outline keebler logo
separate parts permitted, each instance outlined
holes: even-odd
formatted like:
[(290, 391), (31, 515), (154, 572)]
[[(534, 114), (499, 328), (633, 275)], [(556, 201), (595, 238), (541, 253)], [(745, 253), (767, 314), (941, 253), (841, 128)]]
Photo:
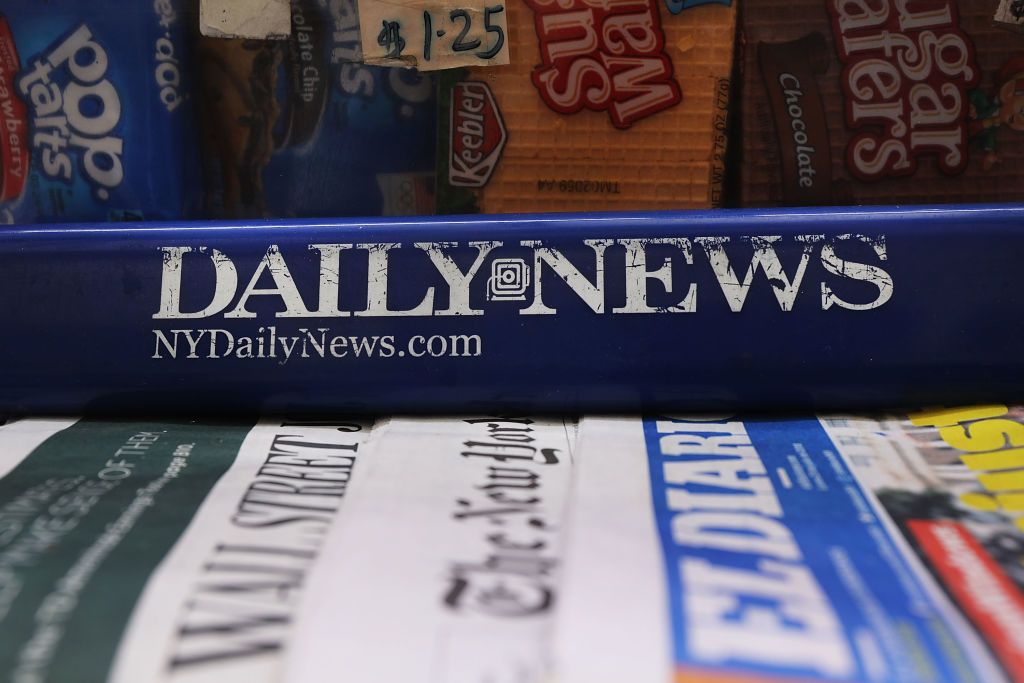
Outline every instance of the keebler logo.
[(452, 186), (481, 188), (488, 182), (501, 155), (507, 138), (505, 127), (496, 103), (487, 85), (482, 82), (470, 81), (456, 83), (452, 91), (450, 131), (450, 148), (449, 181)]
[(15, 92), (13, 82), (21, 67), (13, 36), (6, 18), (0, 15), (0, 165), (0, 202), (13, 200), (21, 196), (25, 186), (28, 169), (28, 160), (27, 139), (28, 135), (27, 110), (24, 104)]
[(532, 81), (547, 105), (558, 113), (571, 114), (587, 109), (607, 112), (615, 128), (628, 128), (638, 121), (677, 104), (682, 98), (681, 91), (673, 76), (673, 64), (664, 50), (664, 37), (655, 0), (625, 0), (598, 2), (591, 0), (525, 0), (535, 13), (535, 30), (539, 40), (542, 63), (532, 72)]

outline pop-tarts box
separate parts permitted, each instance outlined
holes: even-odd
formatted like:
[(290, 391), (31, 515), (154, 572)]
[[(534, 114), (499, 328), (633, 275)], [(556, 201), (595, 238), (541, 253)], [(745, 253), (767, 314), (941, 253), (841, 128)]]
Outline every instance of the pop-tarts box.
[(180, 218), (199, 198), (198, 159), (181, 0), (5, 0), (0, 13), (0, 223), (158, 219)]
[(436, 138), (436, 86), (433, 78), (414, 70), (363, 65), (356, 0), (291, 0), (291, 34), (287, 40), (200, 38), (197, 53), (201, 91), (206, 211), (217, 218), (406, 215), (432, 213)]

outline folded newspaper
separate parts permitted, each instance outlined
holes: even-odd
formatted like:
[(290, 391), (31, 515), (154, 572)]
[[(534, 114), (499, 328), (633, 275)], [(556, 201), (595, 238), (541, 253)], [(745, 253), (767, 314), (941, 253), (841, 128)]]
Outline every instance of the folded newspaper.
[(732, 418), (583, 419), (577, 446), (577, 478), (571, 511), (553, 651), (559, 682), (820, 680), (835, 681), (1024, 681), (1024, 448), (1024, 410), (990, 406), (921, 413), (906, 419), (751, 420)]
[(322, 557), (309, 581), (286, 680), (326, 681), (325, 672), (338, 671), (332, 681), (440, 681), (455, 683), (505, 683), (541, 681), (549, 669), (548, 656), (565, 506), (569, 490), (575, 424), (549, 420), (510, 416), (437, 420), (395, 419), (381, 427), (372, 456), (373, 462), (347, 504), (346, 513), (329, 534)]
[(281, 680), (282, 654), (299, 596), (333, 519), (340, 511), (348, 485), (363, 467), (363, 449), (371, 426), (368, 421), (341, 419), (322, 421), (263, 421), (258, 424), (68, 420), (20, 420), (0, 428), (0, 681), (65, 683), (175, 681), (259, 682)]
[(579, 422), (524, 416), (263, 421), (256, 423), (24, 419), (0, 427), (0, 679), (17, 682), (270, 681), (582, 682), (619, 681), (1024, 681), (1024, 408), (980, 406), (889, 417), (767, 420), (721, 417), (584, 418)]

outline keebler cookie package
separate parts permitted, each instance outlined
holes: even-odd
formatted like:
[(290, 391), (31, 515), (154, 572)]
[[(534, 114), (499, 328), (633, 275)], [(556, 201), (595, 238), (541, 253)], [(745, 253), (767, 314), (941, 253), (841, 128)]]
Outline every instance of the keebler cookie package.
[(194, 134), (182, 8), (179, 0), (109, 0), (90, 2), (75, 0), (4, 0), (0, 14), (0, 223), (180, 218), (199, 199), (198, 160)]
[(743, 46), (741, 202), (749, 206), (1012, 201), (1024, 197), (1024, 35), (1015, 24), (1024, 14), (1024, 3), (993, 0), (748, 0), (744, 6), (742, 25)]
[(497, 212), (707, 208), (721, 204), (736, 6), (728, 0), (713, 2), (695, 0), (512, 0), (506, 5), (511, 65), (445, 72), (441, 89), (438, 191), (441, 212)]
[(414, 70), (363, 65), (356, 0), (291, 0), (292, 33), (288, 40), (199, 39), (198, 55), (207, 213), (219, 217), (279, 217), (432, 214), (436, 138), (436, 88), (433, 79)]

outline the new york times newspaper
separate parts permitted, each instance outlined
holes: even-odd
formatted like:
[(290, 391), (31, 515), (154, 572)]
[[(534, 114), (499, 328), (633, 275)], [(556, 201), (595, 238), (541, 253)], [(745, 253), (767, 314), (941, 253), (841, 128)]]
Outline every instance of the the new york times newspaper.
[(255, 424), (176, 421), (53, 420), (26, 419), (0, 426), (0, 655), (0, 679), (14, 683), (201, 681), (260, 683), (280, 680), (283, 649), (289, 638), (298, 601), (329, 527), (340, 513), (345, 496), (361, 469), (372, 424), (362, 420), (266, 421)]
[(575, 491), (569, 518), (554, 650), (559, 682), (707, 680), (974, 681), (1024, 681), (1024, 410), (989, 406), (933, 411), (892, 419), (750, 420), (733, 417), (586, 418), (580, 423)]
[(288, 656), (287, 679), (295, 681), (350, 681), (446, 683), (528, 683), (545, 681), (550, 657), (550, 626), (557, 604), (557, 585), (564, 515), (572, 471), (575, 425), (561, 420), (521, 416), (482, 416), (445, 419), (393, 419), (377, 429), (369, 469), (346, 504), (345, 514), (331, 530), (305, 592), (297, 632)]

